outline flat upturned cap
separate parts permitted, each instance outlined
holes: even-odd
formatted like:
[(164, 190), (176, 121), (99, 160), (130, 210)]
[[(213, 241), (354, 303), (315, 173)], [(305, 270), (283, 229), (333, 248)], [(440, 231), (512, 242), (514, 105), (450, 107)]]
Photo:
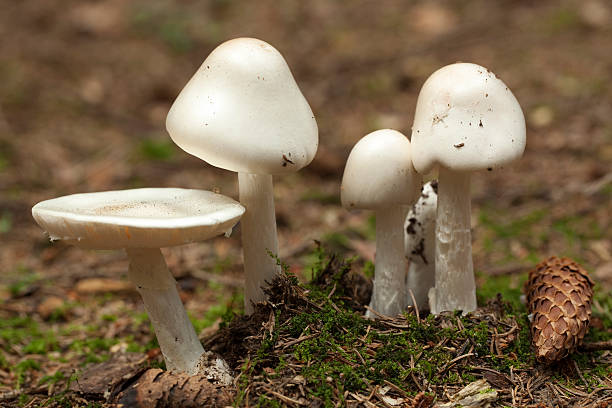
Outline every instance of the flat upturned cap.
[(376, 209), (399, 205), (411, 205), (417, 197), (421, 184), (421, 178), (414, 170), (411, 159), (411, 142), (401, 133), (391, 129), (383, 129), (371, 133), (361, 138), (351, 151), (344, 171), (341, 188), (341, 200), (344, 207), (351, 209)]
[(412, 131), (413, 163), (419, 173), (426, 174), (439, 165), (455, 171), (470, 171), (500, 167), (522, 156), (526, 141), (525, 119), (518, 102), (507, 86), (489, 70), (476, 64), (466, 63), (458, 63), (446, 66), (433, 73), (424, 84), (419, 94)]
[(92, 249), (143, 248), (160, 248), (205, 240), (227, 232), (237, 223), (245, 210), (240, 204), (228, 197), (208, 191), (172, 188), (145, 188), (139, 189), (78, 194), (70, 195), (40, 202), (32, 208), (32, 214), (38, 224), (48, 233), (51, 240), (62, 240), (77, 246)]
[(318, 146), (318, 128), (312, 111), (294, 79), (285, 60), (277, 50), (266, 42), (251, 38), (238, 38), (223, 43), (210, 54), (176, 99), (167, 116), (166, 127), (173, 141), (185, 151), (217, 167), (237, 172), (257, 174), (280, 174), (296, 171), (312, 162)]

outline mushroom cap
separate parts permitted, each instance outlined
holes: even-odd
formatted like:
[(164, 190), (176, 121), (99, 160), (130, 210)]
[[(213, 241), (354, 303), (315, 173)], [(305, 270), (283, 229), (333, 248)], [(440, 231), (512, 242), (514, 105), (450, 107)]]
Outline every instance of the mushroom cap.
[(225, 233), (235, 225), (245, 210), (239, 203), (228, 197), (208, 191), (172, 188), (145, 188), (137, 189), (79, 194), (65, 196), (40, 202), (32, 208), (32, 214), (37, 223), (49, 234), (51, 240), (62, 240), (80, 247), (95, 249), (141, 248), (159, 248), (200, 241)]
[(284, 58), (275, 48), (263, 41), (251, 38), (239, 38), (225, 42), (214, 49), (177, 97), (167, 116), (166, 127), (173, 141), (185, 151), (217, 167), (233, 171), (256, 174), (280, 174), (296, 171), (312, 162), (318, 146), (318, 128), (312, 111), (297, 85)]
[(397, 205), (409, 205), (416, 200), (421, 184), (421, 178), (414, 169), (411, 158), (411, 142), (401, 133), (391, 129), (383, 129), (370, 133), (358, 141), (351, 151), (347, 161), (343, 176), (341, 188), (341, 200), (344, 207), (352, 209), (377, 209)]
[(476, 64), (466, 63), (456, 63), (442, 68), (433, 73), (424, 84), (419, 94), (412, 131), (413, 163), (419, 173), (426, 174), (439, 165), (455, 171), (471, 171), (502, 166), (522, 156), (526, 141), (526, 132), (524, 115), (518, 102), (507, 86), (489, 70)]

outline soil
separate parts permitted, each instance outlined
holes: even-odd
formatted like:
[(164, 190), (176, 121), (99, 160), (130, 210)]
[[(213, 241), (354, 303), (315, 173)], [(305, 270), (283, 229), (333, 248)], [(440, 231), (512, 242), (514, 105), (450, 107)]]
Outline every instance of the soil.
[[(0, 406), (59, 406), (69, 394), (73, 406), (100, 402), (72, 395), (66, 385), (84, 369), (122, 352), (140, 352), (155, 369), (161, 359), (138, 295), (125, 282), (127, 262), (122, 252), (90, 251), (50, 243), (31, 217), (30, 209), (36, 202), (65, 194), (142, 187), (177, 187), (209, 189), (237, 198), (236, 174), (210, 166), (176, 147), (165, 132), (164, 119), (173, 99), (211, 50), (226, 39), (242, 36), (258, 37), (275, 46), (284, 56), (318, 120), (320, 145), (315, 161), (298, 173), (274, 178), (281, 258), (302, 281), (310, 278), (316, 239), (340, 257), (357, 257), (352, 266), (357, 275), (368, 271), (373, 257), (374, 221), (368, 212), (350, 212), (340, 207), (339, 186), (349, 149), (366, 133), (388, 126), (409, 135), (418, 91), (427, 77), (438, 68), (457, 61), (475, 62), (490, 69), (508, 85), (522, 106), (527, 121), (528, 141), (523, 159), (503, 169), (476, 173), (472, 179), (473, 251), (482, 305), (500, 291), (505, 297), (517, 294), (529, 268), (552, 255), (571, 257), (586, 267), (596, 284), (596, 294), (612, 291), (612, 89), (610, 85), (612, 22), (612, 6), (603, 0), (488, 1), (484, 0), (409, 2), (394, 0), (379, 2), (275, 1), (242, 2), (219, 0), (205, 2), (135, 1), (25, 0), (1, 3), (0, 20), (0, 148)], [(168, 265), (177, 279), (184, 302), (203, 339), (216, 331), (225, 313), (241, 308), (242, 271), (239, 226), (231, 237), (164, 250)], [(612, 305), (594, 302), (594, 310), (609, 315)], [(235, 348), (241, 335), (253, 336), (245, 321), (243, 332), (235, 331)], [(362, 292), (353, 306), (363, 308)], [(592, 324), (607, 328), (605, 321), (595, 319)]]

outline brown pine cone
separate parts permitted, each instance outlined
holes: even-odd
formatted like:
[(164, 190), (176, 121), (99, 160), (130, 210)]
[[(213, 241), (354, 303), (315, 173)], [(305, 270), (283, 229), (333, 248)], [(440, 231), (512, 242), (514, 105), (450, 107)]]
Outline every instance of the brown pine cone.
[(548, 364), (560, 360), (574, 351), (581, 343), (587, 331), (591, 314), (591, 305), (593, 293), (593, 283), (583, 268), (569, 258), (562, 258), (552, 257), (547, 260), (538, 264), (535, 269), (529, 272), (529, 278), (525, 285), (528, 310), (532, 316), (531, 323), (532, 344), (535, 348), (537, 361)]

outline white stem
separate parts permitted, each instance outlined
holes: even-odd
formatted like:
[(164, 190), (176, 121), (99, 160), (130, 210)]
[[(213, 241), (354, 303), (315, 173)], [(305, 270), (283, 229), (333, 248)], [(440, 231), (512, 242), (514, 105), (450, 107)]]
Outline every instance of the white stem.
[(199, 369), (198, 364), (204, 350), (187, 315), (178, 293), (175, 280), (167, 268), (164, 258), (159, 249), (126, 249), (130, 264), (127, 278), (135, 285), (143, 300), (144, 305), (155, 331), (168, 370), (176, 370), (193, 375), (197, 373)]
[(278, 256), (278, 243), (274, 203), (272, 176), (256, 174), (238, 173), (239, 185), (239, 197), (241, 204), (247, 209), (241, 219), (242, 241), (245, 276), (245, 313), (250, 315), (253, 311), (252, 302), (256, 303), (265, 300), (265, 295), (262, 289), (280, 273), (280, 269), (275, 259), (270, 256), (269, 252)]
[[(404, 238), (403, 225), (408, 209), (400, 206), (381, 209), (376, 211), (376, 242), (375, 273), (370, 308), (383, 315), (394, 316), (404, 311), (406, 299), (406, 277), (407, 261), (404, 254)], [(366, 317), (374, 317), (369, 312)]]
[(435, 287), (430, 292), (430, 302), (431, 312), (435, 314), (445, 311), (462, 310), (464, 314), (475, 310), (477, 308), (471, 246), (470, 217), (470, 172), (454, 172), (441, 167), (439, 171), (438, 198), (436, 225), (435, 272)]
[[(435, 228), (437, 204), (437, 195), (436, 188), (430, 182), (424, 185), (420, 197), (408, 214), (405, 225), (405, 234), (406, 255), (410, 263), (407, 278), (407, 290), (412, 292), (419, 311), (430, 310), (428, 292), (435, 284)], [(413, 305), (412, 297), (408, 293), (407, 300), (407, 305)]]
[[(421, 262), (411, 260), (407, 277), (407, 290), (411, 290), (414, 296), (419, 311), (429, 310), (429, 300), (428, 295), (430, 290), (435, 284), (435, 273), (434, 256), (428, 259), (428, 264)], [(407, 295), (407, 305), (412, 305), (413, 304), (411, 296)]]

